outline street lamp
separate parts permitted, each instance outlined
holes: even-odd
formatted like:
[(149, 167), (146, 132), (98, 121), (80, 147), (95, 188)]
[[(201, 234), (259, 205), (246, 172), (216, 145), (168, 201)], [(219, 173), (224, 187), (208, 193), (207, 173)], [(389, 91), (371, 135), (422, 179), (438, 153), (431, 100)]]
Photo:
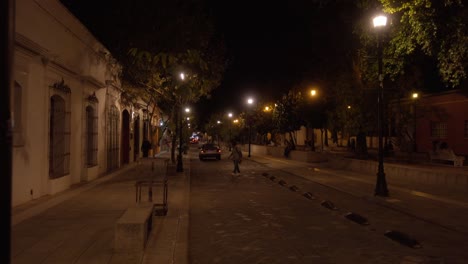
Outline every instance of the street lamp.
[(313, 88), (310, 92), (310, 94), (313, 98), (314, 97), (317, 95), (317, 91), (314, 89)]
[[(250, 159), (251, 155), (251, 133), (252, 123), (250, 115), (248, 115), (249, 128), (248, 143), (248, 156)], [(255, 101), (251, 98), (248, 98), (247, 101), (248, 105), (252, 105), (254, 102)]]
[[(312, 129), (312, 136), (310, 140), (310, 145), (311, 151), (314, 151), (315, 153), (315, 130), (313, 126)], [(317, 96), (318, 98), (318, 93), (317, 89), (313, 88), (309, 90), (310, 98), (311, 96), (312, 100), (316, 100)], [(323, 134), (321, 137), (321, 141), (322, 149), (323, 151)], [(309, 133), (307, 131), (307, 138)], [(309, 129), (308, 127), (307, 129)]]
[(419, 99), (419, 95), (417, 92), (413, 92), (411, 97), (412, 97), (413, 102), (412, 107), (413, 105), (413, 152), (416, 152), (417, 150), (416, 136), (417, 122), (417, 101)]
[[(183, 165), (182, 158), (183, 146), (182, 141), (183, 143), (183, 113), (181, 113), (181, 115), (179, 119), (180, 123), (179, 124), (179, 150), (177, 160), (177, 172), (183, 172)], [(190, 108), (185, 108), (185, 113), (189, 113), (190, 112)]]
[(378, 152), (378, 165), (377, 180), (375, 190), (375, 195), (380, 196), (387, 197), (389, 194), (386, 181), (384, 170), (384, 163), (383, 159), (384, 155), (383, 150), (383, 60), (382, 55), (383, 51), (382, 42), (381, 32), (386, 25), (387, 21), (387, 16), (379, 15), (373, 19), (374, 28), (376, 28), (377, 32), (377, 39), (378, 71), (379, 86), (378, 91)]
[[(182, 146), (183, 138), (183, 113), (181, 108), (180, 111), (177, 111), (176, 120), (180, 121), (175, 124), (179, 123), (179, 150), (177, 157), (176, 171), (179, 172), (183, 172), (183, 165), (182, 156), (183, 148), (182, 150), (183, 144)], [(181, 81), (184, 81), (186, 76), (183, 72), (179, 74)], [(188, 113), (190, 112), (190, 108), (184, 108), (185, 112)], [(176, 131), (177, 129), (177, 124), (176, 126)]]
[(228, 142), (229, 147), (229, 151), (231, 151), (231, 126), (232, 126), (231, 121), (232, 123), (231, 119), (233, 115), (230, 111), (228, 114), (229, 122), (228, 121), (229, 125), (229, 144)]

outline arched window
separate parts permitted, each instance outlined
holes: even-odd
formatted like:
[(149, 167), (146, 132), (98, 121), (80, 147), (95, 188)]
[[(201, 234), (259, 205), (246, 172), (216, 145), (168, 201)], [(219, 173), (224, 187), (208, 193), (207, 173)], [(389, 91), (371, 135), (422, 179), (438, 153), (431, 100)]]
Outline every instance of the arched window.
[(11, 94), (11, 98), (12, 106), (11, 110), (12, 114), (12, 118), (13, 146), (15, 147), (19, 147), (24, 145), (22, 116), (23, 110), (22, 111), (23, 105), (22, 101), (23, 97), (23, 89), (20, 84), (15, 81), (12, 93)]
[(50, 102), (50, 118), (49, 141), (49, 177), (53, 179), (61, 177), (69, 174), (70, 146), (70, 114), (67, 110), (65, 101), (60, 95), (52, 95)]
[(109, 109), (108, 113), (107, 132), (107, 166), (108, 172), (118, 168), (119, 160), (119, 150), (120, 152), (119, 143), (119, 122), (120, 124), (119, 112), (116, 106), (112, 105)]
[(86, 140), (85, 144), (86, 150), (86, 163), (88, 167), (91, 167), (97, 165), (97, 117), (95, 109), (91, 106), (86, 106)]

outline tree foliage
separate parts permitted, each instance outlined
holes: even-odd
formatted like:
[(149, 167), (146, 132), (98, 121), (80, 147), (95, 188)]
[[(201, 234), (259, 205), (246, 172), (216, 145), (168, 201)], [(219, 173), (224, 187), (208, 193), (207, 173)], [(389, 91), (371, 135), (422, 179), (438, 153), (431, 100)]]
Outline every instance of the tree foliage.
[(295, 132), (301, 128), (305, 123), (303, 119), (303, 115), (300, 112), (304, 101), (302, 93), (298, 91), (292, 90), (287, 93), (288, 94), (283, 95), (281, 99), (276, 103), (275, 110), (273, 113), (273, 121), (275, 126), (278, 133), (289, 134), (290, 138), (294, 147), (297, 143)]
[(457, 87), (467, 78), (468, 48), (468, 16), (467, 7), (463, 4), (461, 0), (423, 0), (411, 1), (379, 0), (383, 7), (383, 11), (391, 15), (389, 19), (393, 22), (390, 26), (389, 40), (386, 52), (386, 67), (389, 71), (390, 76), (394, 79), (404, 74), (408, 69), (408, 64), (414, 63), (413, 57), (423, 54), (433, 59), (436, 64), (442, 82), (449, 87)]

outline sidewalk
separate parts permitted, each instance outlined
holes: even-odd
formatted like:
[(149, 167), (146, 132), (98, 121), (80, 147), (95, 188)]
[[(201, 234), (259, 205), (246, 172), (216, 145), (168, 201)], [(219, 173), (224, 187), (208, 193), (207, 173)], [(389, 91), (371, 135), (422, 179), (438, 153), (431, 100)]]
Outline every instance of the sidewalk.
[[(135, 204), (135, 181), (151, 178), (151, 162), (142, 159), (138, 164), (132, 164), (106, 176), (56, 195), (40, 199), (13, 209), (12, 218), (12, 244), (11, 263), (112, 263), (114, 239), (114, 225), (127, 208)], [(166, 263), (186, 263), (187, 249), (189, 193), (190, 165), (189, 159), (184, 158), (184, 173), (176, 173), (174, 165), (169, 165), (168, 175), (169, 189), (168, 215), (164, 216), (156, 216), (144, 257), (144, 263)], [(169, 153), (163, 153), (158, 157), (167, 157)]]

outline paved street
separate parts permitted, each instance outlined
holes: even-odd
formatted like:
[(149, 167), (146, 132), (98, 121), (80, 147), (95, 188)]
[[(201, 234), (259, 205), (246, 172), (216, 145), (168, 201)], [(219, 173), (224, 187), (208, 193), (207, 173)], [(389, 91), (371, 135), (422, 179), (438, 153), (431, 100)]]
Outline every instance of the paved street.
[[(261, 157), (252, 157), (252, 161), (245, 161), (241, 167), (242, 175), (234, 178), (230, 174), (232, 164), (226, 160), (219, 162), (192, 162), (190, 217), (190, 259), (192, 263), (465, 263), (468, 248), (466, 231), (467, 203), (444, 203), (416, 195), (412, 195), (404, 188), (391, 189), (392, 197), (385, 199), (372, 197), (373, 185), (365, 181), (370, 179), (353, 180), (354, 174), (349, 172), (338, 172), (323, 168), (314, 168), (297, 162)], [(383, 236), (389, 230), (400, 231), (417, 240), (421, 248), (411, 248)], [(354, 212), (366, 218), (370, 224), (362, 226), (344, 217), (348, 212)], [(333, 211), (320, 205), (325, 200), (331, 201), (337, 208)], [(316, 198), (311, 200), (304, 197), (304, 192), (312, 193)], [(296, 191), (291, 190), (291, 186), (297, 187)]]
[[(441, 190), (433, 191), (421, 186), (406, 186), (389, 183), (390, 198), (373, 197), (375, 176), (331, 169), (325, 164), (306, 163), (257, 155), (245, 159), (241, 166), (241, 176), (231, 176), (232, 166), (225, 152), (222, 160), (198, 161), (196, 148), (192, 148), (188, 155), (184, 157), (184, 173), (176, 173), (173, 165), (169, 170), (169, 210), (167, 216), (155, 216), (152, 231), (141, 263), (404, 263), (464, 263), (468, 256), (468, 203), (466, 195), (459, 193), (445, 193)], [(115, 223), (128, 207), (135, 204), (135, 181), (152, 177), (150, 160), (143, 160), (138, 164), (133, 164), (109, 175), (59, 194), (34, 201), (13, 210), (12, 263), (123, 263), (113, 252)], [(405, 239), (393, 240), (384, 235), (388, 231), (397, 231), (415, 241), (414, 247), (404, 245)], [(344, 216), (351, 212), (365, 219), (352, 221)], [(333, 209), (323, 207), (324, 201)]]

